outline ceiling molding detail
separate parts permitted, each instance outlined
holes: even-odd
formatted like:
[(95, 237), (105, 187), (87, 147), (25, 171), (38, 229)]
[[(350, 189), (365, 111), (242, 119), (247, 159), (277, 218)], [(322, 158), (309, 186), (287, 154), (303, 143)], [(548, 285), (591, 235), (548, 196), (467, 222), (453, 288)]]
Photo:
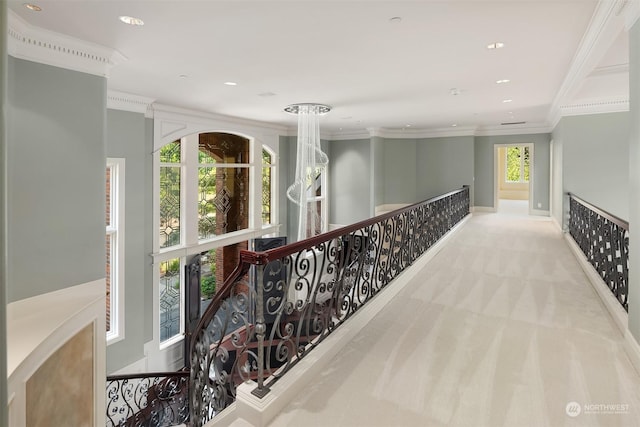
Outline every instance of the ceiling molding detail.
[(582, 102), (569, 105), (565, 105), (561, 106), (561, 117), (569, 116), (595, 114), (618, 112), (624, 112), (629, 111), (629, 98), (620, 98), (618, 99), (598, 100)]
[(581, 41), (564, 80), (553, 101), (548, 116), (548, 121), (555, 126), (561, 115), (560, 109), (563, 104), (569, 102), (574, 91), (578, 89), (583, 79), (591, 73), (603, 55), (624, 28), (624, 14), (622, 13), (628, 0), (618, 0), (604, 1), (600, 0), (597, 5), (587, 30)]
[(500, 125), (488, 127), (479, 127), (475, 133), (475, 136), (494, 136), (517, 135), (537, 134), (550, 133), (553, 128), (546, 123), (524, 123), (526, 124), (514, 125)]
[(8, 9), (8, 53), (14, 57), (57, 67), (95, 75), (108, 77), (111, 69), (127, 59), (121, 53), (116, 50), (88, 42), (59, 33), (42, 29), (28, 24), (12, 11)]
[(594, 69), (587, 77), (606, 76), (611, 75), (629, 73), (629, 63), (624, 64), (620, 64), (600, 67)]
[(107, 108), (112, 109), (146, 114), (150, 106), (154, 101), (154, 99), (117, 91), (108, 90), (107, 95)]

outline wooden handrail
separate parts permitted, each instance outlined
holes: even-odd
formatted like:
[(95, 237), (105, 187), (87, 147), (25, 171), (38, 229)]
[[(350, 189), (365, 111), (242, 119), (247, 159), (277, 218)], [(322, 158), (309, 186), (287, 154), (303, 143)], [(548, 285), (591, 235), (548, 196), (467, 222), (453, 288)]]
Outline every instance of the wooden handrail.
[(301, 251), (308, 248), (312, 248), (326, 242), (343, 236), (377, 223), (391, 218), (422, 205), (429, 204), (467, 190), (468, 185), (461, 188), (429, 199), (389, 212), (343, 227), (303, 240), (263, 252), (241, 251), (241, 259), (252, 264), (265, 264), (271, 261), (282, 258)]
[(107, 376), (106, 381), (115, 381), (132, 379), (136, 379), (156, 377), (189, 377), (189, 371), (177, 371), (175, 372), (147, 372), (141, 373), (125, 374), (113, 375)]
[(572, 193), (568, 192), (567, 195), (572, 199), (603, 217), (607, 219), (617, 225), (628, 231), (629, 229), (629, 223), (622, 219), (584, 200)]

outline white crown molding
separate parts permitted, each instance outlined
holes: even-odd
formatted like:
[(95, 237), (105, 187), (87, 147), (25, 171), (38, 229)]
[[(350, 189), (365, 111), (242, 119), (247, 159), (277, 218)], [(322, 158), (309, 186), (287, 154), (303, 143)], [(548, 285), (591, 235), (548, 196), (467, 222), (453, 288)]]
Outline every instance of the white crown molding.
[(370, 139), (372, 136), (369, 131), (361, 129), (353, 130), (335, 132), (331, 134), (329, 139), (332, 141), (357, 140), (366, 139)]
[(600, 0), (597, 5), (588, 27), (581, 41), (564, 80), (551, 105), (547, 120), (555, 126), (561, 117), (560, 107), (569, 101), (572, 93), (579, 87), (581, 83), (593, 70), (603, 55), (624, 28), (624, 16), (623, 12), (626, 8), (628, 0)]
[(18, 58), (85, 73), (101, 76), (108, 77), (111, 69), (127, 59), (121, 53), (116, 50), (81, 40), (62, 34), (32, 26), (19, 17), (15, 12), (8, 10), (8, 38), (7, 45), (9, 55)]
[(487, 126), (479, 127), (475, 133), (475, 136), (494, 136), (517, 135), (539, 134), (550, 133), (553, 129), (548, 123), (523, 123), (525, 124), (511, 125), (505, 125)]
[(596, 100), (589, 100), (561, 106), (560, 108), (562, 117), (569, 116), (609, 113), (616, 112), (624, 112), (629, 111), (629, 100), (627, 96), (623, 98)]
[(470, 136), (474, 136), (477, 129), (476, 127), (471, 127), (459, 126), (457, 127), (427, 129), (407, 128), (398, 129), (378, 128), (369, 128), (368, 130), (371, 137), (376, 136), (392, 139), (417, 139), (428, 138), (449, 137)]
[(629, 72), (629, 63), (621, 64), (607, 66), (597, 67), (587, 76), (590, 77), (607, 76), (611, 75), (620, 74), (625, 74)]
[(118, 91), (108, 90), (107, 95), (107, 108), (112, 109), (146, 114), (150, 106), (154, 101), (154, 99), (150, 98)]

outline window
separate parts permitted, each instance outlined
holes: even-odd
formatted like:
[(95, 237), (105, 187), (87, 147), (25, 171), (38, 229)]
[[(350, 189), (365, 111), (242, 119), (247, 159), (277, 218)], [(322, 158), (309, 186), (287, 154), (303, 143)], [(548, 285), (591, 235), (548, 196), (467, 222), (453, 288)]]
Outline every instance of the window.
[(529, 147), (519, 146), (514, 146), (506, 148), (506, 182), (529, 182), (529, 174), (530, 158)]
[(160, 155), (160, 248), (165, 248), (181, 244), (180, 224), (181, 216), (181, 178), (182, 174), (181, 153), (181, 145), (180, 141), (174, 141), (161, 148)]
[(106, 269), (105, 273), (106, 291), (106, 321), (107, 343), (112, 343), (124, 338), (124, 167), (125, 163), (124, 159), (107, 159), (106, 172)]
[(246, 249), (251, 238), (275, 232), (278, 226), (274, 223), (275, 153), (263, 148), (252, 154), (253, 141), (243, 136), (221, 132), (210, 132), (190, 135), (163, 145), (155, 155), (155, 189), (156, 230), (154, 241), (154, 272), (156, 287), (156, 324), (161, 350), (181, 340), (185, 331), (185, 288), (184, 267), (191, 255), (202, 253), (200, 290), (203, 298), (210, 299), (237, 265), (240, 249)]

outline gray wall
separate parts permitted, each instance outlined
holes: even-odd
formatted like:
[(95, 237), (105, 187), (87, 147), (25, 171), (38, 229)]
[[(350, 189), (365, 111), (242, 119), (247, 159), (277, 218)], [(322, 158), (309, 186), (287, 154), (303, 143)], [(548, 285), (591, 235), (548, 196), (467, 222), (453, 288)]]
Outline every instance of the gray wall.
[(416, 139), (384, 139), (383, 146), (383, 150), (384, 158), (382, 167), (384, 176), (383, 188), (384, 198), (383, 204), (401, 204), (414, 203), (418, 201), (416, 193), (417, 185), (417, 176), (415, 156), (416, 156)]
[(460, 188), (464, 185), (469, 185), (473, 189), (474, 167), (474, 136), (465, 136), (463, 137), (453, 137), (421, 139), (417, 141), (416, 150), (416, 159), (417, 201), (424, 200)]
[(564, 117), (553, 132), (554, 143), (558, 141), (562, 144), (562, 163), (564, 192), (571, 192), (591, 203), (625, 220), (629, 219), (629, 133), (629, 112)]
[[(289, 236), (290, 232), (290, 228), (289, 219), (291, 215), (289, 211), (289, 202), (286, 195), (286, 190), (290, 184), (290, 180), (291, 155), (290, 147), (294, 144), (291, 143), (291, 137), (283, 136), (279, 136), (279, 143), (278, 176), (278, 208), (279, 224), (281, 224), (280, 235), (285, 236)], [(295, 153), (293, 159), (295, 159)]]
[(373, 208), (383, 204), (385, 196), (384, 189), (385, 174), (384, 163), (384, 145), (383, 138), (374, 135), (371, 140), (372, 149), (371, 154), (374, 167), (372, 171), (373, 176), (371, 180), (374, 186), (373, 191)]
[(331, 198), (329, 219), (329, 223), (334, 224), (348, 225), (369, 218), (371, 211), (371, 156), (371, 147), (369, 138), (368, 139), (350, 140), (334, 141), (329, 144), (329, 156), (330, 160), (329, 169), (329, 186)]
[(635, 23), (629, 32), (630, 50), (629, 58), (630, 104), (629, 120), (630, 126), (629, 131), (629, 184), (630, 196), (629, 221), (631, 225), (630, 230), (629, 271), (629, 288), (628, 303), (629, 307), (628, 328), (638, 343), (640, 340), (640, 267), (640, 239), (639, 234), (635, 232), (640, 224), (640, 171), (638, 167), (640, 163), (640, 20)]
[[(146, 135), (146, 122), (143, 114), (113, 110), (107, 110), (107, 142), (106, 157), (125, 158), (125, 228), (124, 232), (125, 248), (124, 276), (125, 296), (125, 339), (107, 346), (107, 372), (118, 370), (144, 357), (144, 344), (147, 340), (145, 332), (146, 321), (153, 318), (153, 307), (151, 263), (151, 243), (148, 239), (152, 215), (150, 203), (147, 207), (147, 195), (152, 193), (151, 187), (146, 187), (151, 171), (146, 166), (152, 150)], [(147, 288), (152, 292), (145, 292)]]
[(562, 166), (563, 160), (563, 148), (561, 130), (561, 126), (558, 126), (554, 131), (554, 137), (552, 147), (552, 177), (551, 200), (552, 198), (551, 213), (552, 217), (560, 227), (563, 227), (563, 203), (564, 199), (563, 190), (563, 170)]
[(8, 255), (8, 298), (10, 302), (103, 278), (105, 262), (104, 184), (105, 154), (106, 84), (104, 78), (8, 57), (8, 93), (9, 109), (7, 186), (12, 190), (7, 195), (9, 229), (8, 243), (11, 250)]
[[(147, 224), (153, 216), (153, 127), (154, 129), (153, 119), (145, 119), (146, 138), (145, 143), (146, 148), (145, 153), (145, 188), (148, 190), (144, 193), (145, 203), (146, 219)], [(152, 313), (154, 301), (153, 292), (155, 284), (152, 279), (153, 277), (153, 263), (150, 255), (153, 249), (153, 233), (157, 231), (149, 226), (145, 226), (145, 254), (149, 255), (145, 260), (145, 293), (144, 297), (146, 302), (145, 311), (148, 313)], [(152, 314), (145, 315), (145, 323), (144, 327), (145, 335), (145, 342), (153, 341), (153, 335), (154, 327)]]
[[(7, 85), (7, 37), (3, 36), (0, 40), (0, 350), (0, 378), (4, 379), (0, 383), (0, 402), (7, 402), (7, 378), (6, 312), (7, 260), (7, 244), (6, 240), (7, 234), (6, 211), (7, 207), (6, 198), (7, 193), (6, 188), (7, 179), (6, 170), (6, 132), (7, 127), (6, 116), (7, 99), (6, 95)], [(0, 5), (0, 34), (6, 35), (8, 30), (7, 23), (7, 3), (3, 1)], [(7, 404), (0, 404), (0, 427), (8, 424)]]
[(475, 169), (474, 206), (494, 207), (495, 176), (494, 163), (494, 144), (511, 144), (534, 143), (534, 166), (533, 199), (533, 209), (544, 210), (549, 210), (550, 145), (550, 134), (529, 134), (527, 135), (483, 136), (475, 137)]

